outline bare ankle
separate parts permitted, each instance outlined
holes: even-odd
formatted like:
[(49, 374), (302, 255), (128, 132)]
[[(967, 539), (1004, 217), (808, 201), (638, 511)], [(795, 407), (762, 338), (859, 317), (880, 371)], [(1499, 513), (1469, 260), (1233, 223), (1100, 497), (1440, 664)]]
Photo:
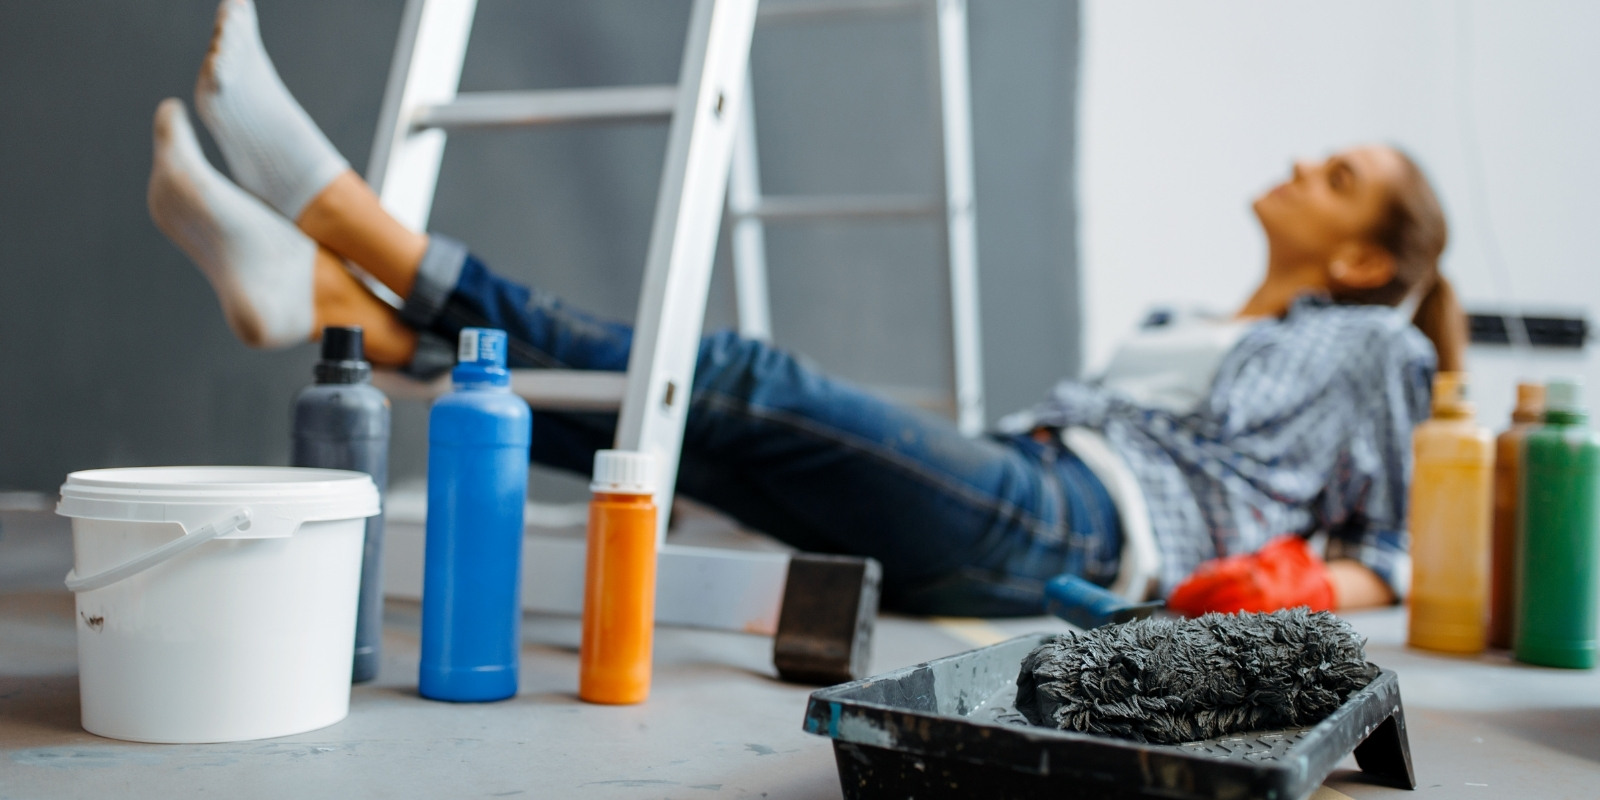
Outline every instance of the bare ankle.
[(370, 293), (345, 267), (340, 257), (325, 247), (318, 247), (314, 264), (314, 296), (315, 330), (319, 333), (326, 326), (358, 326), (363, 329), (366, 354), (369, 361), (380, 367), (400, 367), (410, 362), (417, 347), (417, 334), (403, 323), (393, 309)]
[(376, 195), (354, 171), (347, 170), (332, 181), (308, 203), (296, 221), (297, 226), (310, 237), (339, 256), (355, 263), (401, 297), (410, 295), (418, 268), (428, 245), (428, 236), (404, 227), (383, 209)]

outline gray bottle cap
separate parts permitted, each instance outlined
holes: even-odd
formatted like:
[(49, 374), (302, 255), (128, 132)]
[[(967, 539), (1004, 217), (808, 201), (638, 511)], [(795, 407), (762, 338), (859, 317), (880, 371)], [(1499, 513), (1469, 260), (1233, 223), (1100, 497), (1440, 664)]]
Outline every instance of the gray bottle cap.
[(328, 326), (323, 329), (321, 348), (321, 359), (314, 367), (313, 373), (317, 384), (354, 384), (367, 382), (371, 375), (371, 365), (364, 359), (362, 329), (357, 326)]

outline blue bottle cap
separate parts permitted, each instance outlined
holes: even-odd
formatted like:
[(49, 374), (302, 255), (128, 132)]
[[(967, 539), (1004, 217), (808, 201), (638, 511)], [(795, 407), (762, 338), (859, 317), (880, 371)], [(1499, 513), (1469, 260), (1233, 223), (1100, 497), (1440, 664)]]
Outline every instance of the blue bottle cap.
[(507, 337), (503, 330), (485, 328), (463, 328), (458, 339), (457, 364), (451, 376), (456, 383), (479, 382), (489, 382), (498, 385), (508, 385), (509, 373), (505, 367), (507, 358)]

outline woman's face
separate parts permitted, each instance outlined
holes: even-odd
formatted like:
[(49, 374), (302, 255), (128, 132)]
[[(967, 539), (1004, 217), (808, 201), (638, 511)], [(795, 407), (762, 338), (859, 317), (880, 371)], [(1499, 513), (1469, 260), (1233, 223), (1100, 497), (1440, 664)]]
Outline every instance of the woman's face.
[(1320, 161), (1301, 160), (1294, 164), (1290, 178), (1256, 199), (1252, 205), (1268, 239), (1269, 251), (1296, 260), (1328, 264), (1336, 262), (1345, 250), (1372, 247), (1371, 234), (1385, 210), (1392, 190), (1403, 177), (1402, 157), (1390, 147), (1371, 145), (1344, 150)]

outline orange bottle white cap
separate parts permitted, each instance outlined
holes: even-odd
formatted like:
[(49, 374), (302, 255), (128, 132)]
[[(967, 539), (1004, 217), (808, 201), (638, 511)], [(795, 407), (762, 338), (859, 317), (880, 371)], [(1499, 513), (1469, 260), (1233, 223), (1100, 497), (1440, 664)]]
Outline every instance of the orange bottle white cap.
[(627, 494), (652, 494), (657, 490), (656, 460), (653, 454), (619, 450), (599, 450), (595, 457), (592, 481), (590, 488), (592, 492)]

